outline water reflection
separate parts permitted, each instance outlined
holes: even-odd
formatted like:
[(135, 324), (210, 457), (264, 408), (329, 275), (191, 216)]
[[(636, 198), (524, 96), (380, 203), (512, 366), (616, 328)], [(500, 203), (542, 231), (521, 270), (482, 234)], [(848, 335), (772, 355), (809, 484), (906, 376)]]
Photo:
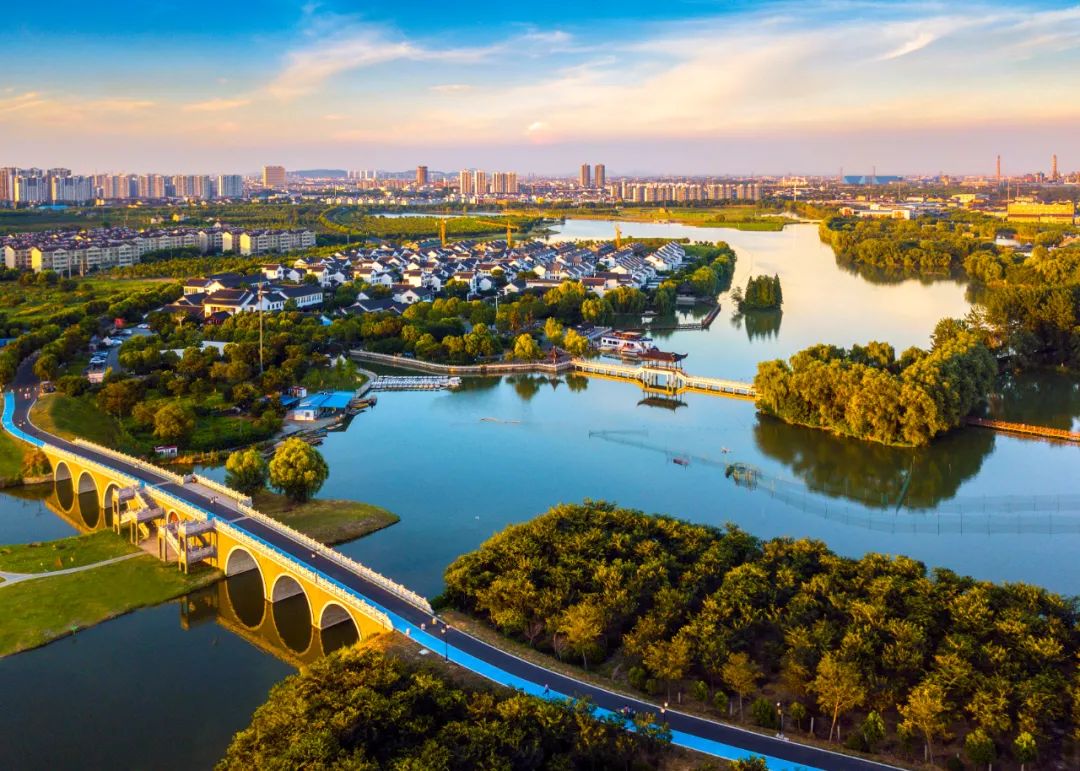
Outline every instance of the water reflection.
[(182, 628), (186, 630), (206, 623), (215, 623), (258, 648), (295, 667), (305, 666), (338, 649), (359, 642), (359, 632), (351, 620), (321, 629), (312, 626), (310, 606), (304, 595), (298, 595), (273, 603), (264, 600), (262, 578), (257, 569), (224, 579), (211, 586), (185, 596), (180, 603)]
[(855, 275), (871, 284), (880, 285), (893, 285), (911, 281), (916, 281), (925, 286), (940, 282), (950, 282), (960, 285), (967, 284), (966, 275), (961, 268), (957, 267), (946, 273), (930, 275), (924, 274), (912, 269), (897, 268), (893, 269), (877, 267), (863, 263), (852, 263), (836, 257), (836, 265), (849, 274)]
[(1000, 379), (988, 410), (989, 416), (997, 419), (1028, 423), (1073, 431), (1080, 420), (1080, 379), (1063, 373), (1041, 372), (1016, 375), (1007, 375)]
[(731, 324), (737, 329), (741, 327), (745, 328), (748, 340), (752, 342), (756, 339), (766, 340), (776, 338), (779, 334), (783, 313), (781, 309), (773, 311), (750, 311), (743, 313), (735, 313), (732, 317)]
[(763, 454), (784, 464), (810, 491), (853, 501), (876, 508), (930, 509), (955, 496), (963, 483), (978, 473), (985, 458), (994, 450), (995, 435), (988, 431), (960, 430), (941, 437), (928, 447), (919, 449), (900, 448), (842, 438), (824, 431), (790, 425), (762, 414), (754, 428), (754, 440)]

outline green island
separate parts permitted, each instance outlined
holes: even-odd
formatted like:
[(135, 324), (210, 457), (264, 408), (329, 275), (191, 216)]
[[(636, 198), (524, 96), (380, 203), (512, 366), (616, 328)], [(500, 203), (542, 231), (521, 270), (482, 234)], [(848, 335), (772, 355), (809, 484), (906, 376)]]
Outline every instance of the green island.
[(737, 287), (732, 294), (732, 298), (740, 312), (752, 311), (775, 310), (780, 309), (783, 303), (783, 296), (779, 276), (775, 275), (771, 277), (762, 275), (749, 277), (745, 291)]
[[(0, 617), (5, 621), (0, 627), (0, 657), (31, 649), (140, 608), (158, 605), (218, 580), (220, 572), (204, 569), (188, 575), (148, 554), (141, 554), (113, 532), (102, 532), (45, 544), (0, 548), (0, 571), (45, 573), (31, 580), (10, 580), (0, 587)], [(89, 565), (129, 553), (137, 556), (82, 571), (52, 576), (46, 574), (59, 568), (56, 561), (63, 562), (63, 569)], [(47, 565), (44, 571), (40, 569), (44, 561)]]
[(983, 400), (993, 384), (997, 369), (993, 356), (977, 336), (961, 321), (944, 320), (937, 326), (931, 351), (911, 347), (899, 357), (888, 343), (875, 342), (846, 349), (825, 345), (816, 345), (794, 354), (788, 362), (776, 360), (759, 363), (754, 382), (759, 410), (788, 422), (830, 430), (835, 433), (896, 445), (924, 445), (937, 436), (956, 427)]
[(1025, 584), (997, 584), (968, 578), (903, 557), (871, 554), (857, 560), (838, 556), (820, 542), (806, 539), (758, 539), (731, 525), (723, 530), (621, 508), (606, 502), (588, 501), (580, 505), (560, 505), (530, 522), (509, 527), (448, 566), (441, 604), (477, 618), (502, 634), (567, 664), (576, 663), (618, 688), (681, 704), (680, 709), (773, 731), (779, 727), (778, 702), (787, 732), (799, 740), (841, 742), (849, 749), (904, 763), (981, 750), (1030, 762), (1036, 752), (1054, 758), (1080, 725), (1080, 682), (1074, 665), (1080, 648), (1078, 601)]
[(254, 507), (262, 513), (327, 545), (334, 545), (348, 542), (393, 525), (400, 521), (399, 517), (383, 508), (372, 504), (348, 500), (330, 499), (313, 499), (300, 503), (293, 503), (285, 496), (262, 490), (253, 497)]
[(249, 726), (236, 734), (217, 769), (290, 769), (302, 767), (433, 769), (452, 771), (478, 768), (525, 769), (586, 768), (667, 769), (689, 768), (687, 755), (670, 747), (667, 731), (641, 715), (638, 732), (626, 733), (620, 720), (596, 718), (587, 702), (568, 703), (545, 700), (495, 686), (477, 676), (419, 657), (411, 644), (381, 636), (359, 647), (345, 648), (275, 686), (267, 702), (257, 709)]

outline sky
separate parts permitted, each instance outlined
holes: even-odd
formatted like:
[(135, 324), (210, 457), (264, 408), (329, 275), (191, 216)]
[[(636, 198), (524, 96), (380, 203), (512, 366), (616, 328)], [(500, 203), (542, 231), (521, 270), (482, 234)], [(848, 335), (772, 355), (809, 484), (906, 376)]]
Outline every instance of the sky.
[(0, 70), (0, 166), (66, 166), (81, 172), (246, 173), (262, 167), (404, 170), (422, 163), (440, 171), (474, 167), (542, 174), (572, 174), (580, 163), (605, 163), (609, 174), (837, 174), (992, 173), (997, 153), (1007, 174), (1049, 169), (1051, 153), (1057, 153), (1061, 171), (1080, 169), (1080, 5), (1052, 2), (721, 2), (710, 0), (536, 2), (406, 3), (381, 0), (351, 1), (110, 0), (106, 4), (55, 0), (46, 4), (14, 3), (4, 11), (6, 62)]

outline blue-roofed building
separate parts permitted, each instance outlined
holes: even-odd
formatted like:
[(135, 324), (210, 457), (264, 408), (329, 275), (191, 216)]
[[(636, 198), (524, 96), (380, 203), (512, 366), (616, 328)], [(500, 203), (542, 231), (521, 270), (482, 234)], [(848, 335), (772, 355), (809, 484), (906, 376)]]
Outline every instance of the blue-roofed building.
[(354, 397), (354, 393), (350, 391), (324, 391), (306, 396), (294, 402), (291, 409), (286, 417), (292, 420), (301, 421), (313, 421), (337, 415), (345, 411)]

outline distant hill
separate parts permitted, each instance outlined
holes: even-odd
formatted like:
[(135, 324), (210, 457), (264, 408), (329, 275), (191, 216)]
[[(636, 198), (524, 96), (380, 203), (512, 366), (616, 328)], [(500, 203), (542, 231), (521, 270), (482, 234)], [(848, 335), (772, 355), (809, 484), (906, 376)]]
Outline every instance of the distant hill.
[(290, 170), (288, 175), (306, 178), (347, 178), (347, 171), (340, 169), (310, 169), (308, 170)]

